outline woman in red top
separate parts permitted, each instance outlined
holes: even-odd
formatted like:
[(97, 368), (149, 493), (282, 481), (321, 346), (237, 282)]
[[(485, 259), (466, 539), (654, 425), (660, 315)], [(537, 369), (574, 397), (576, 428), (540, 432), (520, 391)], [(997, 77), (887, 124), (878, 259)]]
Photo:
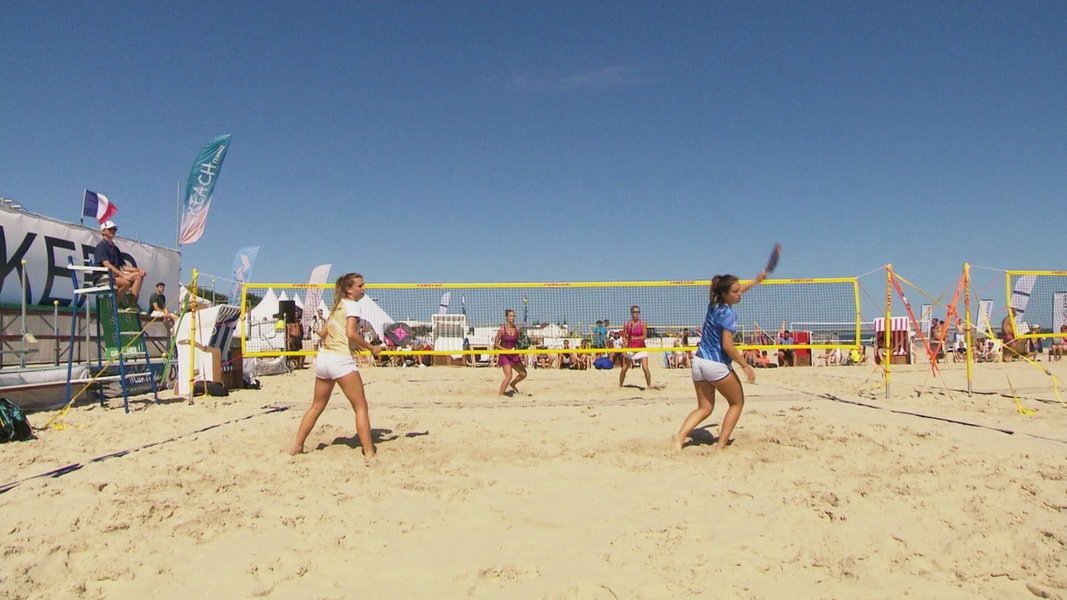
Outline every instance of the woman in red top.
[[(506, 353), (500, 353), (497, 358), (498, 365), (503, 369), (503, 379), (499, 385), (498, 395), (504, 396), (510, 386), (512, 395), (520, 393), (516, 385), (528, 376), (524, 363), (525, 355)], [(507, 350), (516, 349), (518, 340), (521, 332), (515, 322), (515, 310), (508, 308), (505, 312), (506, 321), (498, 331), (494, 340), (493, 348), (497, 350)], [(513, 379), (513, 371), (518, 373)]]
[[(641, 318), (641, 308), (635, 304), (631, 309), (631, 320), (626, 322), (623, 333), (627, 348), (646, 348), (645, 340), (647, 336), (647, 325)], [(643, 370), (646, 383), (646, 389), (651, 387), (651, 376), (649, 368), (648, 353), (644, 351), (627, 352), (623, 358), (619, 381), (619, 387), (623, 387), (626, 374), (629, 368), (639, 363)]]

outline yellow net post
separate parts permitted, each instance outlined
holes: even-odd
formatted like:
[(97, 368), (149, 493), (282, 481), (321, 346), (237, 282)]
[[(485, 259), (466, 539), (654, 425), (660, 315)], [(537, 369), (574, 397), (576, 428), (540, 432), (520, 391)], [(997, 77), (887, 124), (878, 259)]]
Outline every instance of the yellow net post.
[(970, 286), (970, 264), (965, 262), (963, 266), (964, 275), (965, 311), (965, 324), (966, 368), (967, 386), (968, 396), (972, 396), (973, 374), (973, 338), (971, 321), (972, 317), (971, 309)]

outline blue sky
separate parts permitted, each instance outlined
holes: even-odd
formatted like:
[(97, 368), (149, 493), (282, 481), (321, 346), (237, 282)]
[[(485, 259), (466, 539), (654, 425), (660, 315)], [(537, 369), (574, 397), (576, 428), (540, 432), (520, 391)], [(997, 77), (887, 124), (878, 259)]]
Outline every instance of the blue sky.
[(1066, 269), (1067, 119), (1067, 2), (217, 2), (9, 2), (0, 3), (0, 193), (43, 215), (77, 221), (84, 187), (106, 194), (118, 205), (121, 233), (153, 244), (176, 246), (177, 194), (202, 143), (223, 132), (233, 136), (203, 238), (183, 248), (183, 269), (229, 278), (237, 248), (261, 245), (252, 280), (259, 282), (301, 282), (318, 263), (333, 263), (333, 275), (356, 269), (375, 282), (456, 282), (705, 279), (721, 271), (753, 276), (778, 240), (786, 247), (777, 277), (855, 277), (890, 262), (907, 279), (936, 294), (954, 286), (964, 261), (995, 268)]

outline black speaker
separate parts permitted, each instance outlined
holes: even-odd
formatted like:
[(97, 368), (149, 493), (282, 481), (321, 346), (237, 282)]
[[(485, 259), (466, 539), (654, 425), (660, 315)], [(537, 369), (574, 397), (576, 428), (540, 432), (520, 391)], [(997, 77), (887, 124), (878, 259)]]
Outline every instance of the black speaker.
[(279, 302), (279, 316), (286, 324), (296, 322), (296, 312), (297, 308), (294, 300), (283, 300)]

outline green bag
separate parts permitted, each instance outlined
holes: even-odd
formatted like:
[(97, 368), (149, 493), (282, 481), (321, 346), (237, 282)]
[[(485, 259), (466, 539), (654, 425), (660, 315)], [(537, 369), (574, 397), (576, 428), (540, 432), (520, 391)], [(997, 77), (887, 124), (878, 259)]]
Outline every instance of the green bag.
[(35, 439), (32, 429), (21, 408), (5, 398), (0, 398), (0, 443), (11, 441), (19, 441)]
[(517, 349), (524, 350), (529, 348), (531, 344), (525, 328), (523, 326), (520, 331), (516, 344)]

